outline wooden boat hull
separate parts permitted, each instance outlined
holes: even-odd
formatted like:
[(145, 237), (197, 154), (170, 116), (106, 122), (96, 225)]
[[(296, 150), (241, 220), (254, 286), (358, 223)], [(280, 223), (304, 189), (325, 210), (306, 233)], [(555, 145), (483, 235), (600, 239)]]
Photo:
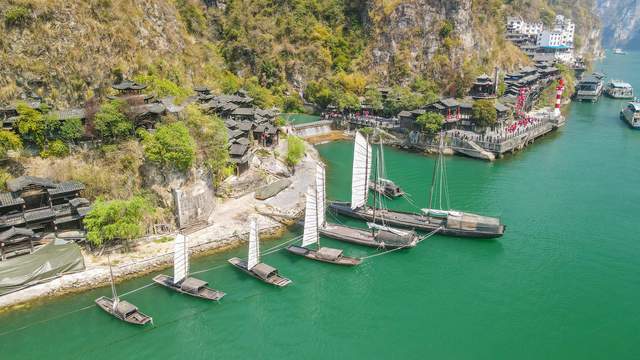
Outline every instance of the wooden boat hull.
[(227, 260), (230, 264), (249, 275), (265, 283), (279, 287), (283, 287), (289, 285), (292, 281), (289, 279), (276, 275), (266, 279), (253, 272), (252, 270), (248, 269), (246, 261), (236, 257)]
[[(382, 223), (382, 218), (384, 218), (384, 225), (399, 227), (430, 232), (442, 227), (443, 228), (437, 233), (448, 236), (478, 238), (495, 238), (503, 235), (506, 227), (505, 225), (500, 225), (494, 230), (486, 230), (455, 228), (447, 227), (447, 220), (440, 218), (414, 213), (377, 209), (378, 216), (374, 219), (376, 223)], [(328, 207), (336, 213), (358, 219), (369, 221), (374, 221), (373, 215), (364, 209), (358, 209), (352, 210), (349, 202), (331, 202)]]
[(100, 308), (114, 317), (120, 320), (130, 324), (137, 325), (141, 326), (146, 324), (152, 322), (152, 318), (136, 310), (135, 312), (126, 316), (122, 316), (119, 314), (113, 311), (113, 299), (104, 296), (95, 300), (95, 302)]
[(376, 183), (371, 181), (369, 183), (369, 189), (391, 199), (396, 198), (403, 196), (406, 193), (399, 188), (395, 191), (388, 189), (381, 185), (376, 185)]
[(342, 256), (335, 260), (326, 259), (319, 256), (318, 255), (317, 251), (294, 245), (292, 245), (286, 248), (291, 253), (302, 256), (306, 258), (322, 262), (346, 266), (355, 266), (361, 264), (362, 260), (358, 258)]
[(386, 249), (405, 248), (411, 248), (417, 246), (418, 236), (413, 231), (410, 238), (405, 241), (393, 243), (389, 242), (386, 243), (378, 238), (379, 231), (373, 232), (369, 230), (328, 223), (325, 226), (319, 229), (320, 235), (346, 242), (358, 245), (376, 248)]
[(162, 274), (154, 277), (153, 281), (158, 284), (177, 292), (198, 298), (213, 301), (218, 301), (227, 294), (225, 293), (208, 287), (204, 287), (201, 289), (199, 289), (197, 293), (193, 293), (188, 291), (183, 290), (180, 286), (173, 283), (173, 277)]

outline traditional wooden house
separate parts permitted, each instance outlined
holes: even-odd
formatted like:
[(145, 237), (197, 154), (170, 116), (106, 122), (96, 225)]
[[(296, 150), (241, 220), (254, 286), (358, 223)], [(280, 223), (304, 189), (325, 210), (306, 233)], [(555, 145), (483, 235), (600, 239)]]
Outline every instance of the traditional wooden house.
[(491, 78), (485, 74), (480, 75), (482, 76), (477, 77), (471, 88), (469, 95), (475, 99), (488, 99), (496, 97), (496, 86)]
[(21, 254), (22, 253), (32, 253), (34, 250), (34, 242), (39, 240), (32, 229), (12, 227), (1, 232), (0, 233), (0, 260), (5, 261), (8, 257)]
[(245, 172), (249, 169), (249, 164), (250, 156), (251, 152), (248, 151), (249, 147), (249, 144), (232, 143), (229, 150), (230, 162), (235, 165), (236, 176), (239, 176)]

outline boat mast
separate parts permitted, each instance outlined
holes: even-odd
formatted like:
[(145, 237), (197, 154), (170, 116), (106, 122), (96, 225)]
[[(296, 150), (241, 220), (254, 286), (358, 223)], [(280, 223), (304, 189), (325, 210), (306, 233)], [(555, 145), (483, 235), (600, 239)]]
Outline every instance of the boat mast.
[(114, 312), (115, 312), (116, 307), (119, 300), (116, 290), (114, 282), (113, 273), (109, 254), (107, 254), (109, 267), (110, 274), (110, 278), (112, 294), (112, 304)]
[[(434, 188), (435, 190), (436, 173), (438, 168), (439, 156), (439, 154), (434, 164), (432, 176), (431, 188), (430, 189), (429, 195), (428, 210), (432, 209), (433, 196)], [(440, 148), (438, 148), (438, 152), (440, 152)]]
[(317, 176), (316, 177), (316, 182), (315, 191), (316, 195), (315, 208), (315, 219), (316, 226), (315, 228), (316, 236), (317, 242), (316, 240), (317, 245), (317, 249), (320, 249), (320, 243), (319, 222), (319, 210), (318, 206), (319, 194), (319, 186)]

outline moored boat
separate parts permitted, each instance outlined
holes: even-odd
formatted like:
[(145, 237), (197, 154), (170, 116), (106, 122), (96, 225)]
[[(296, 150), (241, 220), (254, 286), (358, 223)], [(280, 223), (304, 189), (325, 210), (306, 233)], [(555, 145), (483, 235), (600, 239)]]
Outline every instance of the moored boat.
[(118, 319), (127, 323), (137, 325), (145, 325), (153, 322), (152, 318), (139, 311), (139, 309), (134, 305), (126, 301), (120, 299), (117, 293), (113, 277), (112, 267), (109, 259), (110, 280), (112, 293), (112, 298), (110, 298), (103, 296), (95, 300), (95, 303), (103, 310)]
[(630, 126), (635, 129), (640, 129), (640, 102), (634, 101), (630, 102), (621, 110), (620, 115), (623, 120)]
[[(302, 256), (309, 259), (340, 265), (354, 266), (361, 263), (361, 259), (345, 256), (342, 249), (338, 249), (320, 246), (320, 237), (319, 228), (325, 225), (324, 188), (324, 170), (321, 165), (317, 165), (316, 172), (316, 181), (314, 185), (309, 187), (306, 196), (306, 200), (304, 228), (301, 246), (293, 245), (286, 247), (288, 251), (294, 254)], [(315, 249), (310, 247), (315, 245)]]
[(597, 102), (602, 94), (603, 88), (603, 83), (600, 74), (595, 73), (590, 76), (580, 81), (576, 87), (575, 99), (578, 101), (584, 101)]
[(225, 293), (208, 287), (208, 283), (202, 280), (194, 278), (189, 276), (188, 237), (179, 232), (174, 241), (174, 277), (162, 274), (155, 276), (153, 281), (174, 291), (195, 297), (208, 300), (217, 301), (224, 297)]
[(614, 48), (613, 51), (614, 54), (619, 55), (625, 55), (626, 53), (625, 51), (620, 48)]
[(634, 89), (630, 84), (620, 80), (612, 80), (608, 82), (608, 83), (605, 89), (605, 94), (612, 98), (619, 99), (634, 99)]
[[(480, 238), (493, 238), (503, 236), (506, 227), (496, 218), (458, 211), (442, 210), (448, 207), (448, 195), (445, 166), (443, 152), (444, 142), (442, 134), (439, 155), (434, 166), (428, 209), (424, 209), (419, 213), (396, 211), (368, 206), (365, 200), (352, 194), (352, 202), (341, 202), (335, 201), (330, 204), (330, 209), (339, 214), (386, 226), (391, 226), (431, 232), (436, 231), (444, 235)], [(357, 191), (357, 187), (353, 187), (352, 191)]]
[(378, 150), (378, 165), (377, 163), (378, 171), (378, 178), (374, 181), (369, 181), (369, 189), (380, 194), (385, 196), (389, 198), (396, 198), (405, 195), (405, 192), (397, 185), (391, 180), (387, 178), (387, 177), (384, 159), (384, 150), (382, 140), (380, 140)]
[(251, 220), (249, 240), (249, 249), (247, 261), (236, 257), (229, 259), (228, 262), (237, 268), (251, 276), (264, 282), (279, 287), (283, 287), (291, 283), (290, 279), (280, 276), (277, 269), (260, 261), (260, 255), (257, 220), (253, 217)]

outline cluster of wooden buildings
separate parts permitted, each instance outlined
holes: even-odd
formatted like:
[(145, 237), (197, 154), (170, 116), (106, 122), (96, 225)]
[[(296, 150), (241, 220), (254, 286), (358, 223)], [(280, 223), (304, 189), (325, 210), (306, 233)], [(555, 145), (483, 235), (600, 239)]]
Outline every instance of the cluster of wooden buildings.
[(33, 249), (33, 242), (38, 240), (37, 234), (67, 230), (83, 230), (83, 219), (90, 209), (90, 204), (88, 200), (79, 196), (84, 188), (83, 184), (76, 181), (54, 182), (46, 178), (27, 176), (22, 176), (7, 181), (8, 192), (0, 192), (0, 254), (2, 261), (9, 255), (23, 251)]
[(493, 99), (498, 123), (504, 123), (512, 119), (514, 110), (516, 108), (519, 96), (524, 95), (524, 104), (523, 111), (529, 111), (539, 98), (543, 90), (549, 86), (560, 77), (560, 71), (554, 66), (546, 62), (536, 62), (534, 66), (525, 67), (515, 72), (505, 74), (504, 81), (506, 88), (502, 96), (498, 97), (498, 78), (497, 71), (493, 78), (485, 74), (476, 78), (469, 92), (469, 96), (462, 99), (445, 98), (411, 111), (403, 111), (398, 114), (400, 128), (409, 131), (421, 130), (416, 120), (420, 115), (430, 112), (441, 114), (444, 118), (443, 130), (456, 129), (474, 131), (481, 130), (473, 117), (473, 105), (475, 101)]
[(248, 170), (251, 157), (251, 147), (256, 143), (266, 147), (277, 145), (279, 141), (278, 127), (275, 122), (279, 113), (278, 109), (265, 110), (254, 106), (254, 99), (249, 96), (246, 91), (240, 90), (234, 94), (213, 95), (207, 87), (198, 87), (194, 89), (203, 112), (219, 115), (223, 120), (228, 133), (230, 161), (236, 166), (236, 176)]

